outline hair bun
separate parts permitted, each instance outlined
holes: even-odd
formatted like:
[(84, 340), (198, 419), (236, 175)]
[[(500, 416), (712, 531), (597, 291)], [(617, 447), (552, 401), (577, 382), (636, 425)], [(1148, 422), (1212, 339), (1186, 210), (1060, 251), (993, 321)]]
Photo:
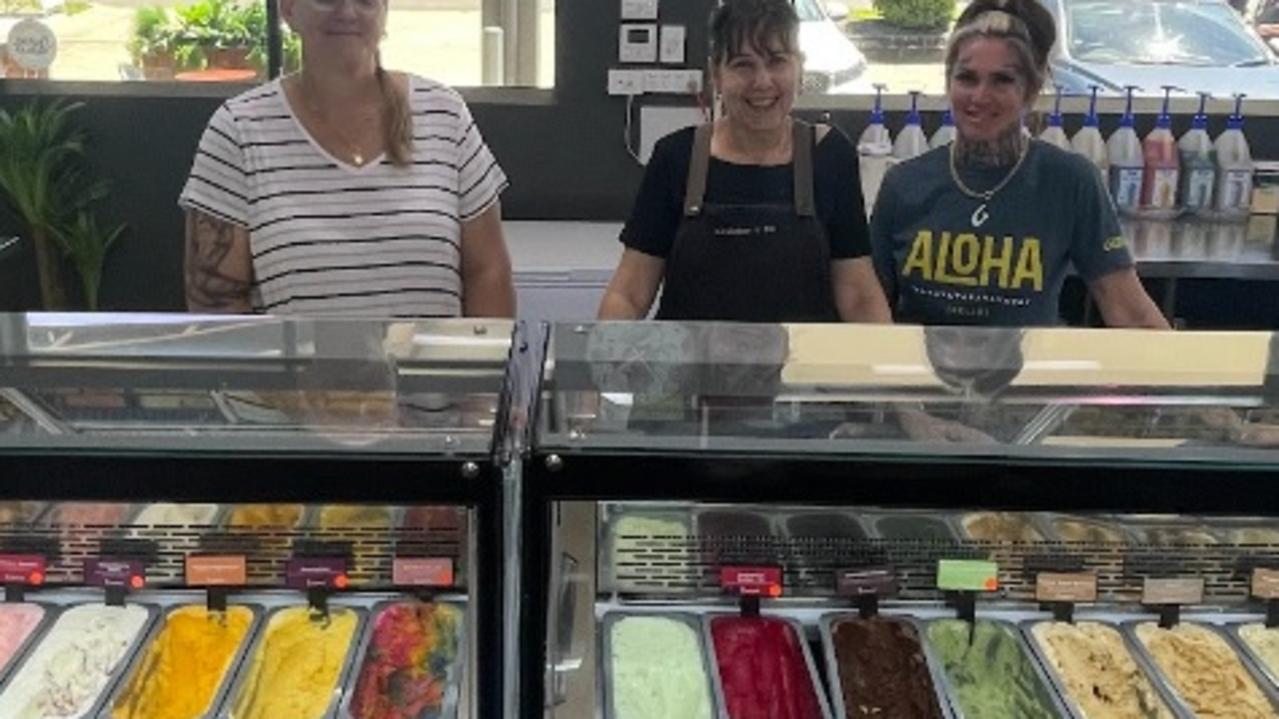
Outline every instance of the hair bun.
[(956, 26), (961, 27), (972, 22), (985, 13), (995, 11), (1002, 12), (1021, 20), (1028, 30), (1036, 54), (1041, 62), (1046, 63), (1048, 55), (1055, 42), (1057, 33), (1054, 18), (1040, 0), (972, 0), (958, 20)]

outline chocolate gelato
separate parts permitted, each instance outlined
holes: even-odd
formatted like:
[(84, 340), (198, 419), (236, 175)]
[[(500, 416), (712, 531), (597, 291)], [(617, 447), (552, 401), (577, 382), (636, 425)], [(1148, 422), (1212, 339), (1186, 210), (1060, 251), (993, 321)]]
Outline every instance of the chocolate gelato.
[(942, 715), (918, 633), (912, 624), (903, 619), (882, 618), (839, 620), (832, 625), (832, 636), (846, 718), (874, 717), (881, 719), (941, 719)]

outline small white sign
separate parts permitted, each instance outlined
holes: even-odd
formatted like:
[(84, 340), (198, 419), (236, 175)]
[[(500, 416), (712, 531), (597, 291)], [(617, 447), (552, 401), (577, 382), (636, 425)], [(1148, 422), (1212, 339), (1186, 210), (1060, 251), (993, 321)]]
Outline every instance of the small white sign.
[(26, 70), (43, 70), (51, 66), (57, 54), (57, 39), (54, 31), (41, 21), (28, 17), (14, 25), (9, 32), (7, 40), (7, 52), (12, 61)]
[(658, 17), (658, 0), (621, 0), (621, 20), (656, 20)]

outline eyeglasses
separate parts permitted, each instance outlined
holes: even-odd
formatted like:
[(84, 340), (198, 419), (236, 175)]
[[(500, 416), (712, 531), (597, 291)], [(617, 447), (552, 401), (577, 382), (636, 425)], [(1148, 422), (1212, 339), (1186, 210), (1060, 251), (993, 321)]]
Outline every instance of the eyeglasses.
[(380, 11), (384, 7), (383, 0), (310, 0), (311, 3), (318, 11), (327, 13), (337, 11), (344, 4), (349, 1), (357, 13), (365, 14), (374, 14)]

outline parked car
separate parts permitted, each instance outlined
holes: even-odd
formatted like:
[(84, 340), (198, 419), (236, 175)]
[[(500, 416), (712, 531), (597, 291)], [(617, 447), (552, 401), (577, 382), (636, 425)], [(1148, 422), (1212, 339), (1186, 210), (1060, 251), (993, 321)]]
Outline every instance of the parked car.
[(867, 65), (865, 57), (844, 33), (829, 11), (833, 9), (838, 14), (846, 14), (848, 9), (835, 5), (826, 6), (819, 0), (795, 0), (795, 7), (801, 21), (799, 45), (806, 58), (804, 66), (803, 91), (809, 94), (844, 94), (861, 91), (855, 82), (865, 71)]
[(1225, 97), (1241, 91), (1252, 98), (1279, 98), (1279, 60), (1241, 16), (1224, 0), (1043, 0), (1056, 17), (1060, 38), (1052, 59), (1054, 80), (1073, 92), (1087, 92), (1089, 84), (1097, 84), (1111, 92), (1121, 92), (1124, 86), (1137, 85), (1145, 95), (1161, 94), (1161, 85), (1173, 84), (1189, 92), (1202, 91)]
[(1251, 20), (1259, 36), (1269, 44), (1275, 52), (1279, 54), (1279, 0), (1260, 0), (1255, 6)]

